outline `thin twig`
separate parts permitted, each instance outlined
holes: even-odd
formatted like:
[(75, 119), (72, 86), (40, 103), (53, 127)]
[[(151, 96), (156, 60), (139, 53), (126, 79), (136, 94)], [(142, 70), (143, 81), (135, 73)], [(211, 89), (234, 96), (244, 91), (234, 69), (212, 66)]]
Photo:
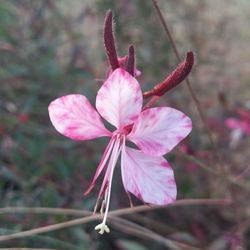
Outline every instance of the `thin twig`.
[(238, 181), (241, 179), (242, 179), (248, 175), (250, 171), (250, 164), (247, 168), (242, 171), (239, 175), (235, 177), (235, 180)]
[(20, 248), (16, 247), (14, 248), (0, 248), (0, 250), (55, 250), (57, 249), (45, 248)]
[(237, 181), (239, 180), (233, 177), (228, 176), (224, 176), (219, 172), (208, 166), (206, 164), (196, 157), (193, 156), (185, 153), (179, 150), (178, 151), (179, 155), (188, 160), (193, 162), (203, 169), (204, 170), (209, 173), (220, 178), (229, 183), (239, 187), (245, 190), (246, 191), (250, 192), (250, 187), (243, 182)]
[[(113, 211), (109, 212), (109, 216), (113, 216), (128, 215), (132, 213), (143, 212), (154, 209), (159, 209), (178, 206), (187, 206), (212, 205), (227, 206), (231, 204), (231, 200), (227, 199), (184, 199), (182, 200), (178, 200), (175, 202), (167, 205), (161, 206), (151, 206), (143, 205), (131, 208), (126, 208)], [(48, 232), (66, 228), (87, 223), (96, 220), (101, 219), (101, 214), (96, 214), (98, 215), (86, 216), (87, 217), (72, 220), (43, 227), (33, 229), (12, 234), (8, 235), (0, 236), (0, 242), (18, 238), (23, 238), (34, 235)], [(62, 213), (62, 210), (60, 211), (57, 210), (58, 213)], [(8, 211), (11, 212), (11, 208), (8, 208)], [(15, 209), (16, 213), (18, 211), (16, 207)], [(22, 212), (26, 209), (22, 208)], [(34, 207), (32, 211), (35, 211)], [(75, 209), (74, 211), (73, 213), (75, 213)], [(80, 211), (83, 212), (85, 211)]]
[(135, 223), (128, 221), (125, 219), (120, 218), (116, 217), (110, 217), (110, 221), (114, 227), (125, 233), (130, 235), (139, 237), (146, 240), (151, 239), (156, 241), (168, 247), (171, 247), (171, 249), (176, 250), (180, 250), (180, 249), (176, 247), (176, 246), (172, 241), (167, 239), (160, 235), (150, 230)]
[[(215, 155), (219, 162), (219, 166), (221, 171), (223, 171), (224, 174), (226, 172), (225, 171), (221, 155), (215, 143), (209, 128), (206, 121), (206, 118), (199, 100), (194, 91), (191, 84), (190, 80), (186, 77), (186, 81), (188, 88), (189, 92), (193, 100), (194, 101), (200, 117), (207, 133), (210, 143), (212, 146)], [(164, 18), (157, 2), (157, 0), (151, 0), (155, 8), (162, 25), (167, 36), (170, 41), (172, 47), (174, 51), (176, 57), (179, 62), (181, 61), (181, 58), (178, 50), (172, 35), (168, 27), (167, 22)]]
[(155, 232), (137, 224), (123, 219), (122, 218), (112, 217), (111, 221), (115, 222), (117, 223), (113, 223), (113, 226), (125, 232), (125, 233), (147, 239), (151, 239), (160, 243), (169, 248), (170, 248), (174, 250), (200, 250), (202, 249), (191, 246), (175, 240), (169, 239)]
[(196, 164), (200, 167), (207, 172), (216, 176), (221, 177), (221, 174), (219, 172), (212, 168), (206, 165), (206, 164), (196, 157), (183, 152), (181, 150), (177, 149), (179, 155), (184, 158), (195, 163)]
[(147, 102), (143, 108), (143, 110), (150, 108), (162, 97), (160, 96), (155, 96), (157, 95), (154, 96)]
[(21, 213), (38, 214), (42, 214), (61, 215), (80, 216), (85, 216), (92, 215), (93, 212), (91, 211), (75, 209), (58, 208), (40, 207), (3, 207), (5, 208), (0, 208), (0, 214), (13, 213)]

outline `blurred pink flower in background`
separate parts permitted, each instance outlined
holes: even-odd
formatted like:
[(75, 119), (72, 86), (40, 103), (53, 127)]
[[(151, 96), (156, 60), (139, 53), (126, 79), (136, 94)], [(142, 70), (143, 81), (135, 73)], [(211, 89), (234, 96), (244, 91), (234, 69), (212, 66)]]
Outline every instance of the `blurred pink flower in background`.
[(250, 113), (244, 109), (242, 108), (238, 108), (237, 110), (238, 118), (234, 117), (235, 118), (231, 117), (226, 119), (225, 122), (226, 127), (230, 129), (231, 131), (231, 136), (230, 134), (231, 139), (230, 146), (233, 148), (237, 147), (240, 141), (244, 135), (246, 136), (250, 136)]

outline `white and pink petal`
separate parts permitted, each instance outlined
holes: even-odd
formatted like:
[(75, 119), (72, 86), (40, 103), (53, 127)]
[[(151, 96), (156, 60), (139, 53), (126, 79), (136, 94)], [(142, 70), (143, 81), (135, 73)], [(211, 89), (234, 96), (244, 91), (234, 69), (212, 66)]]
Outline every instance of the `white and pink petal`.
[(99, 115), (90, 103), (85, 96), (78, 94), (73, 94), (61, 97), (51, 102), (48, 108), (49, 112), (50, 119), (52, 123), (58, 132), (72, 139), (77, 140), (87, 140), (99, 137), (105, 136), (109, 136), (112, 134), (105, 127)]
[(122, 153), (121, 166), (123, 185), (124, 183), (125, 190), (133, 194), (138, 198), (142, 200), (147, 203), (152, 204), (161, 205), (168, 204), (176, 200), (177, 190), (173, 171), (167, 161), (162, 157), (155, 156), (151, 156), (147, 155), (140, 151), (124, 146)]
[(175, 109), (167, 107), (159, 107), (155, 108), (150, 108), (143, 111), (138, 118), (133, 127), (127, 138), (133, 142), (146, 154), (154, 155), (159, 156), (163, 155), (170, 151), (182, 140), (190, 133), (192, 128), (192, 124), (191, 119), (181, 112)]
[(129, 125), (134, 122), (138, 117), (141, 111), (142, 105), (142, 92), (139, 84), (136, 79), (123, 69), (119, 68), (114, 71), (104, 83), (98, 92), (96, 100), (96, 107), (101, 116), (118, 129), (122, 129), (124, 126)]

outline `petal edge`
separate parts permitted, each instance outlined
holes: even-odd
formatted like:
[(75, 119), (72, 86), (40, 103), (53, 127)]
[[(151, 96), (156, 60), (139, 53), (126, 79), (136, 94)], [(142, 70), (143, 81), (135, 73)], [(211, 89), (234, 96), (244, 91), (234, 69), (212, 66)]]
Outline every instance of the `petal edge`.
[(123, 69), (119, 68), (114, 71), (104, 83), (98, 92), (96, 100), (96, 107), (101, 116), (117, 128), (122, 129), (123, 127), (132, 123), (137, 119), (141, 111), (142, 105), (142, 92), (139, 84), (136, 79)]
[(181, 112), (175, 109), (167, 107), (157, 107), (155, 108), (150, 108), (143, 111), (138, 118), (133, 127), (132, 130), (128, 136), (127, 135), (128, 139), (135, 143), (144, 153), (152, 155), (159, 156), (163, 155), (170, 151), (182, 140), (190, 133), (192, 128), (192, 124), (191, 119)]
[(96, 138), (104, 136), (110, 136), (111, 134), (105, 127), (99, 115), (92, 106), (86, 97), (82, 95), (78, 94), (73, 94), (69, 95), (63, 96), (51, 102), (48, 107), (50, 119), (57, 131), (65, 136), (70, 138), (74, 140), (87, 140)]
[(125, 190), (130, 192), (140, 199), (147, 203), (151, 204), (160, 205), (168, 204), (176, 200), (177, 193), (176, 184), (174, 179), (174, 175), (173, 171), (167, 161), (162, 157), (150, 156), (145, 154), (140, 151), (124, 146), (122, 153), (122, 163), (121, 161), (122, 178)]

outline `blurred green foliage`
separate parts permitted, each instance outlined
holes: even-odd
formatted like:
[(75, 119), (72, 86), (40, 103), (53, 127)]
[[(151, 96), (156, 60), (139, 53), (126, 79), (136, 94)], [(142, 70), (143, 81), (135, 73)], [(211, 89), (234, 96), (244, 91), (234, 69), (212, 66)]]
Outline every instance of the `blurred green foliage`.
[[(111, 8), (115, 14), (117, 46), (120, 56), (126, 55), (130, 44), (135, 44), (137, 59), (137, 66), (142, 72), (141, 82), (144, 90), (149, 89), (164, 78), (177, 63), (150, 1), (136, 0), (55, 1), (51, 0), (12, 0), (8, 1), (0, 1), (0, 146), (0, 206), (49, 207), (74, 208), (88, 210), (92, 210), (95, 202), (98, 187), (87, 197), (83, 197), (83, 192), (88, 186), (107, 142), (106, 139), (83, 142), (72, 141), (58, 134), (51, 125), (47, 111), (48, 104), (57, 97), (72, 93), (80, 93), (86, 95), (94, 105), (96, 93), (105, 75), (107, 67), (102, 38), (102, 26), (106, 11)], [(167, 249), (158, 242), (146, 241), (112, 228), (112, 233), (104, 237), (100, 237), (93, 231), (94, 223), (75, 227), (23, 239), (0, 243), (0, 247), (23, 247), (65, 249), (124, 249), (128, 250)], [(188, 237), (196, 237), (200, 242), (209, 243), (217, 239), (222, 232), (221, 223), (233, 224), (231, 217), (208, 208), (201, 213), (200, 209), (186, 209), (146, 212), (138, 223), (157, 231), (163, 235), (178, 235), (181, 242), (183, 238), (178, 232), (188, 232)], [(203, 172), (195, 172), (197, 166), (188, 166), (187, 161), (177, 158), (175, 152), (167, 156), (175, 170), (180, 198), (218, 197), (216, 186)], [(71, 218), (70, 216), (20, 214), (0, 215), (0, 235), (16, 232), (55, 223), (59, 223)], [(164, 8), (174, 12), (177, 19), (172, 19), (175, 25), (179, 20), (199, 31), (198, 23), (186, 23), (185, 13), (191, 13), (190, 22), (193, 13), (200, 13), (205, 7), (196, 1), (188, 1), (172, 3), (161, 1)], [(193, 105), (185, 90), (178, 87), (178, 91), (171, 93), (161, 101), (169, 105), (180, 108), (195, 118)], [(112, 205), (113, 209), (124, 207), (129, 205), (121, 183), (120, 171), (117, 169)], [(194, 151), (203, 148), (200, 156), (209, 162), (215, 160), (206, 153), (210, 150), (206, 139), (193, 135), (192, 140), (186, 142)], [(193, 43), (204, 47), (199, 37), (192, 34), (185, 40), (194, 39)], [(195, 130), (204, 132), (199, 123), (194, 122)], [(192, 19), (200, 19), (198, 14)], [(208, 219), (212, 214), (215, 218)], [(184, 37), (184, 32), (178, 30)]]

